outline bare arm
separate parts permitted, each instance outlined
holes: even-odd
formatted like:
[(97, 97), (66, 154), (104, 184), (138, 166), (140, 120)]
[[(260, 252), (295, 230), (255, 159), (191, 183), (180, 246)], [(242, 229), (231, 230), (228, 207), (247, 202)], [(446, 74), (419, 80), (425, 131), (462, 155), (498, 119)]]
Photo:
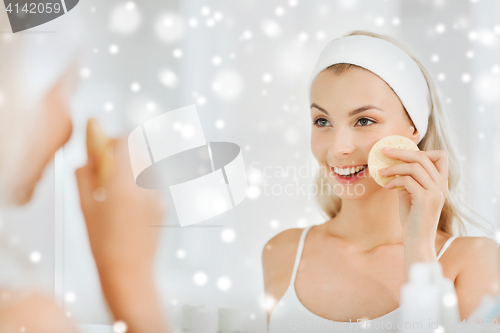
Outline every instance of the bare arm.
[[(61, 308), (57, 307), (51, 298), (41, 293), (32, 293), (23, 298), (18, 301), (14, 300), (4, 307), (0, 307), (0, 332), (23, 332), (50, 333), (77, 333), (78, 331), (71, 321), (66, 317)], [(13, 295), (8, 291), (2, 291), (2, 293)]]
[(167, 328), (165, 312), (162, 309), (161, 302), (157, 292), (152, 274), (148, 271), (144, 271), (131, 267), (122, 266), (120, 267), (113, 267), (109, 270), (100, 271), (100, 278), (104, 294), (108, 304), (116, 320), (120, 320), (126, 323), (128, 328), (127, 332), (152, 332), (167, 333), (171, 331)]

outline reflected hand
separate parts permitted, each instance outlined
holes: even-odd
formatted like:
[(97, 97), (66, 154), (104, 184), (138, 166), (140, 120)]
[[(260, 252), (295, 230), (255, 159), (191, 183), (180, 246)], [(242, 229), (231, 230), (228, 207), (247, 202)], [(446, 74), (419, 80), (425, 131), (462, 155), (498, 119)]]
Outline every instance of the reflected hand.
[(82, 209), (85, 219), (90, 243), (95, 260), (100, 272), (108, 273), (111, 268), (115, 269), (119, 268), (150, 269), (155, 252), (159, 228), (150, 226), (161, 224), (164, 213), (164, 209), (158, 190), (143, 189), (135, 184), (128, 153), (126, 138), (111, 139), (112, 151), (111, 168), (108, 178), (102, 187), (98, 187), (99, 172), (98, 168), (99, 162), (96, 156), (89, 155), (88, 164), (76, 171)]
[(110, 172), (102, 172), (99, 168), (102, 164), (98, 154), (89, 154), (88, 164), (76, 171), (82, 209), (85, 219), (91, 248), (98, 270), (103, 291), (114, 318), (126, 322), (128, 333), (151, 332), (165, 333), (170, 332), (153, 278), (153, 262), (160, 228), (154, 226), (160, 225), (165, 211), (158, 190), (143, 189), (135, 184), (128, 152), (126, 138), (112, 139), (108, 142), (112, 146), (111, 163), (106, 162)]

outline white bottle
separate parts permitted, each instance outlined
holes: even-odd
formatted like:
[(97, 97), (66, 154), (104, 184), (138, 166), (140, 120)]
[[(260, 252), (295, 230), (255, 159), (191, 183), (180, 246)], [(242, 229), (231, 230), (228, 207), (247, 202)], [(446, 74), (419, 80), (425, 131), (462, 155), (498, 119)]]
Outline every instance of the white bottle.
[(198, 309), (203, 308), (203, 306), (197, 305), (195, 305), (185, 304), (182, 309), (182, 317), (181, 324), (182, 324), (181, 328), (183, 333), (192, 333), (193, 331), (193, 312), (197, 310)]
[(219, 319), (219, 332), (224, 333), (230, 333), (241, 332), (240, 313), (239, 308), (231, 307), (222, 307), (218, 309)]
[(210, 307), (200, 307), (193, 310), (191, 314), (192, 333), (217, 333), (218, 329), (218, 322), (217, 309)]
[(401, 290), (401, 306), (402, 310), (399, 324), (399, 333), (434, 333), (440, 324), (439, 322), (440, 314), (440, 292), (438, 286), (433, 283), (431, 279), (432, 275), (432, 262), (418, 262), (410, 265), (410, 271), (409, 282), (404, 285)]
[(439, 324), (448, 332), (455, 332), (460, 324), (460, 316), (458, 306), (458, 302), (453, 281), (443, 276), (442, 265), (437, 261), (428, 264), (431, 266), (431, 282), (437, 286), (439, 290), (440, 304), (440, 318)]

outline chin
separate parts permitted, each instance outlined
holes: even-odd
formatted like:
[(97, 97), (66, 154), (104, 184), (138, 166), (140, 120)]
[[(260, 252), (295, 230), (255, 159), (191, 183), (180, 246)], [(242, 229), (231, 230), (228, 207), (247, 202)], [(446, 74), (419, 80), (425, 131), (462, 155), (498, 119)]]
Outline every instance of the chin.
[(327, 178), (334, 190), (336, 195), (343, 200), (360, 200), (365, 199), (369, 197), (377, 191), (383, 188), (367, 177), (360, 179), (352, 184), (346, 184), (338, 182), (336, 179), (331, 177), (332, 176), (327, 176)]
[(30, 202), (33, 196), (33, 195), (35, 188), (36, 182), (35, 184), (31, 184), (28, 186), (23, 186), (16, 189), (12, 192), (10, 203), (13, 205), (24, 205)]

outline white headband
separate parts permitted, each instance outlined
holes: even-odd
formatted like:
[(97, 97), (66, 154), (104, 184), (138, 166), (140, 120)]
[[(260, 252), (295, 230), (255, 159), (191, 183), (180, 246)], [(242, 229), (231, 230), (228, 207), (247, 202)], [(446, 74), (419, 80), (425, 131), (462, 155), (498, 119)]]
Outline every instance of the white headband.
[(425, 77), (416, 62), (402, 49), (390, 42), (379, 38), (363, 35), (352, 35), (334, 40), (328, 43), (321, 53), (309, 81), (308, 90), (310, 95), (312, 83), (315, 77), (323, 70), (333, 64), (342, 63), (354, 64), (369, 70), (385, 81), (394, 91), (398, 96), (420, 134), (419, 143), (426, 133), (431, 104), (428, 86)]

